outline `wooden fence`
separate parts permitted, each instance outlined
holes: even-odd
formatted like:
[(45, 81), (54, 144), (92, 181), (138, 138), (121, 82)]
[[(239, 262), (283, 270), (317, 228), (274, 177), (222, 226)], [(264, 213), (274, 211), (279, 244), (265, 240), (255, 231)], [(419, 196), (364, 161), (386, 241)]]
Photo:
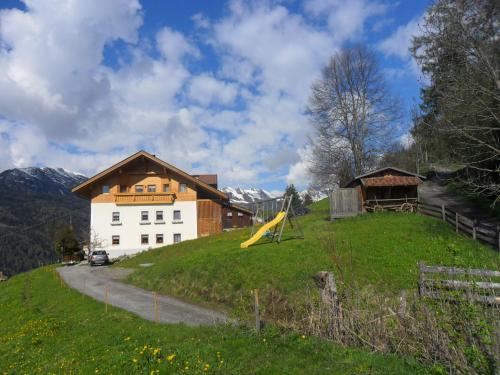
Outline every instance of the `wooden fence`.
[(490, 226), (488, 226), (475, 219), (471, 219), (456, 212), (448, 208), (444, 205), (439, 206), (435, 205), (431, 205), (420, 202), (418, 204), (418, 212), (425, 215), (439, 218), (448, 223), (454, 226), (457, 233), (464, 233), (470, 236), (474, 239), (489, 244), (499, 251), (500, 251), (500, 226), (498, 226), (494, 229)]
[[(437, 266), (429, 266), (419, 261), (419, 294), (423, 297), (429, 297), (434, 299), (454, 301), (461, 299), (497, 306), (500, 306), (500, 283), (491, 281), (496, 278), (500, 278), (500, 271), (496, 271), (477, 269), (466, 269), (453, 267)], [(453, 279), (444, 279), (444, 277)]]
[(343, 188), (333, 191), (329, 194), (330, 210), (330, 216), (332, 220), (336, 218), (341, 218), (350, 216), (354, 216), (360, 213), (361, 209), (359, 199), (359, 194), (357, 189), (352, 188)]

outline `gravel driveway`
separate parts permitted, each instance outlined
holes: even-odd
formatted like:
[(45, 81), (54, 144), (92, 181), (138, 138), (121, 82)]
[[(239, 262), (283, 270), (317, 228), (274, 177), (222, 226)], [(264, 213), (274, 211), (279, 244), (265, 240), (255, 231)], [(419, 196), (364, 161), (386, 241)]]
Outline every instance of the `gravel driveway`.
[(450, 192), (437, 180), (432, 179), (424, 182), (419, 188), (419, 197), (422, 202), (432, 205), (444, 205), (453, 211), (472, 219), (476, 219), (480, 222), (482, 226), (494, 229), (498, 225), (500, 225), (500, 220), (488, 214), (472, 203)]
[[(90, 267), (86, 263), (74, 266), (62, 267), (57, 269), (65, 282), (73, 288), (99, 301), (104, 301), (106, 286), (108, 291), (108, 303), (112, 305), (129, 311), (151, 321), (155, 321), (155, 315), (153, 293), (119, 281), (134, 271), (130, 269), (103, 267)], [(209, 325), (228, 322), (227, 316), (219, 312), (183, 302), (171, 297), (158, 295), (158, 321), (165, 323), (183, 323), (190, 326)]]

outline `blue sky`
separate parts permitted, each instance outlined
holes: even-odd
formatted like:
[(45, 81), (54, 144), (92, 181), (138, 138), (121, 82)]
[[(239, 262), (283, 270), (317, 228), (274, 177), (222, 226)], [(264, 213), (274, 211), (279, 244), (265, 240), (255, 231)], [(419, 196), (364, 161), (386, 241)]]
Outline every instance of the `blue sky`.
[[(90, 175), (140, 149), (144, 149), (192, 173), (218, 173), (222, 185), (265, 188), (272, 191), (282, 190), (288, 182), (306, 188), (310, 179), (307, 173), (308, 155), (307, 139), (312, 129), (305, 113), (310, 87), (331, 55), (344, 46), (361, 42), (370, 45), (376, 52), (392, 90), (403, 99), (407, 114), (413, 102), (418, 102), (420, 71), (408, 52), (411, 36), (419, 32), (419, 23), (429, 2), (368, 0), (241, 1), (75, 0), (0, 0), (0, 169), (38, 165), (62, 167)], [(395, 138), (405, 138), (409, 124), (408, 116), (393, 132)]]

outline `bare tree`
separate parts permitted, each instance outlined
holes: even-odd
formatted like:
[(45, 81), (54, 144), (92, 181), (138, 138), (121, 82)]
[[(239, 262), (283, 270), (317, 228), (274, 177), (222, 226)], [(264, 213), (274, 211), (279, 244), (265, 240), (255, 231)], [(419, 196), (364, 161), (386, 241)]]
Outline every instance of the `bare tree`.
[(89, 248), (89, 255), (92, 251), (96, 250), (101, 249), (104, 247), (105, 240), (102, 239), (96, 231), (92, 228), (91, 231), (90, 235)]
[(313, 84), (309, 106), (309, 110), (316, 133), (311, 139), (312, 149), (311, 172), (316, 180), (328, 185), (341, 184), (354, 175), (358, 175), (371, 168), (393, 137), (392, 129), (400, 118), (400, 102), (391, 95), (373, 52), (364, 46), (360, 45), (344, 49), (332, 57), (329, 63), (323, 70), (321, 78)]

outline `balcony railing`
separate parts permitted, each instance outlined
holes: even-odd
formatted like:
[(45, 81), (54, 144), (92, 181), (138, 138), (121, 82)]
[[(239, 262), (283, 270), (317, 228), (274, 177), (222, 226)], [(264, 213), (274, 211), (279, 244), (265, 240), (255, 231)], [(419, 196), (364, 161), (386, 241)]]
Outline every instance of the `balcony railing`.
[(173, 203), (175, 199), (175, 193), (120, 193), (115, 195), (115, 202), (117, 205), (140, 204), (166, 204)]

